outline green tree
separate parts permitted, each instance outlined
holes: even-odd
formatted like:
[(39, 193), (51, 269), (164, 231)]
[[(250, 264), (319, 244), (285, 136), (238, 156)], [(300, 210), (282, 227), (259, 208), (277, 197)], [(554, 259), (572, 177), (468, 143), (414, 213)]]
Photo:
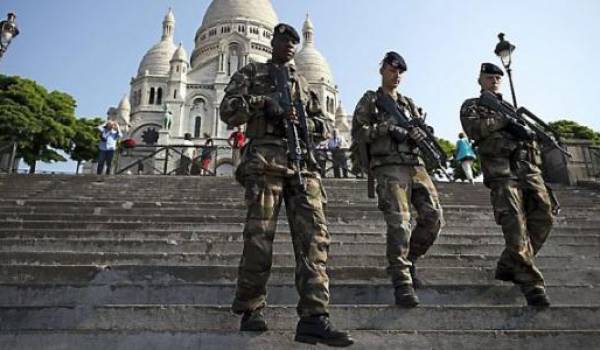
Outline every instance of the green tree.
[(37, 161), (51, 162), (65, 160), (56, 150), (63, 150), (68, 153), (74, 132), (73, 127), (76, 121), (75, 114), (76, 102), (70, 95), (57, 91), (48, 92), (45, 88), (34, 81), (17, 77), (0, 76), (0, 141), (16, 141), (18, 145), (18, 156), (23, 158), (30, 167), (29, 173), (35, 173)]
[(454, 155), (455, 151), (455, 145), (451, 142), (447, 140), (442, 138), (438, 138), (437, 140), (439, 145), (440, 145), (443, 150), (448, 158), (449, 159)]
[(79, 173), (80, 166), (83, 161), (92, 161), (98, 157), (98, 148), (99, 138), (97, 126), (101, 125), (105, 121), (100, 118), (94, 118), (92, 119), (77, 119), (74, 128), (74, 136), (72, 137), (71, 148), (69, 153), (72, 160), (77, 161), (77, 166), (76, 173)]
[(566, 139), (580, 139), (593, 141), (596, 144), (600, 144), (600, 134), (592, 129), (586, 126), (581, 125), (574, 121), (570, 120), (559, 120), (554, 122), (549, 123), (549, 125), (561, 138)]

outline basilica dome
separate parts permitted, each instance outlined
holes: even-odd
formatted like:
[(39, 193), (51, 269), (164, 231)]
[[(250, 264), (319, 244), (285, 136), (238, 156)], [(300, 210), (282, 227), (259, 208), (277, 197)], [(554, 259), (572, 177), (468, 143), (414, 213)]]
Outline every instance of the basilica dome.
[(160, 42), (152, 47), (144, 56), (138, 68), (138, 76), (143, 76), (147, 71), (149, 75), (168, 75), (170, 68), (170, 62), (177, 48), (173, 41), (173, 35), (175, 22), (174, 15), (170, 8), (163, 22), (163, 34)]
[(214, 26), (222, 22), (226, 22), (238, 19), (247, 19), (265, 24), (270, 29), (274, 28), (278, 22), (278, 18), (272, 5), (271, 0), (213, 0), (207, 10), (202, 23), (201, 30)]
[(328, 62), (324, 57), (317, 49), (314, 44), (314, 26), (308, 17), (308, 15), (303, 27), (303, 31), (304, 41), (302, 49), (297, 53), (294, 60), (298, 70), (307, 80), (310, 84), (319, 83), (325, 83), (329, 85), (334, 85), (334, 80)]
[(138, 75), (140, 76), (144, 75), (146, 71), (151, 75), (167, 75), (170, 70), (170, 61), (174, 54), (177, 48), (172, 41), (161, 41), (149, 50), (141, 61), (138, 71)]
[(181, 61), (188, 62), (188, 56), (187, 52), (181, 43), (180, 42), (179, 47), (178, 47), (173, 55), (171, 60), (174, 61)]

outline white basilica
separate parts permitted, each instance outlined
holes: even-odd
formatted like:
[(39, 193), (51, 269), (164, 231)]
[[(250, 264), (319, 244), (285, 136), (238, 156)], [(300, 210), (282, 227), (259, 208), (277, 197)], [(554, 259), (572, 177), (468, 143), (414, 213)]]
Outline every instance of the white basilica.
[[(270, 44), (273, 28), (279, 21), (270, 0), (213, 0), (209, 6), (195, 37), (195, 47), (190, 56), (181, 44), (176, 45), (174, 40), (176, 24), (175, 15), (170, 8), (162, 23), (162, 34), (159, 41), (143, 56), (136, 75), (130, 80), (130, 94), (122, 99), (117, 108), (109, 108), (109, 118), (118, 121), (130, 138), (143, 145), (156, 145), (181, 144), (184, 135), (189, 132), (197, 145), (202, 145), (206, 135), (214, 139), (216, 145), (224, 145), (231, 132), (219, 118), (219, 106), (230, 78), (238, 69), (250, 62), (264, 62), (270, 58), (271, 52)], [(343, 135), (350, 131), (347, 118), (338, 100), (339, 93), (328, 63), (316, 47), (314, 27), (307, 15), (302, 30), (302, 46), (295, 57), (295, 63), (299, 71), (308, 81), (314, 91), (318, 94), (325, 114), (336, 121), (336, 126)], [(163, 127), (163, 119), (167, 109), (173, 116), (170, 128)], [(219, 157), (217, 164), (229, 165), (230, 161), (227, 157)]]

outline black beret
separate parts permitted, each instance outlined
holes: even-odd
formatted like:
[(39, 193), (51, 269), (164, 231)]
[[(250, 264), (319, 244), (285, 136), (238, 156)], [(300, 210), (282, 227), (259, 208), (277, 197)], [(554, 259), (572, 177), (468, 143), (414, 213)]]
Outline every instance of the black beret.
[(284, 36), (290, 39), (297, 45), (300, 41), (300, 37), (298, 33), (293, 27), (289, 25), (284, 23), (281, 23), (274, 27), (274, 36), (276, 37), (280, 36)]
[(482, 63), (480, 73), (483, 74), (490, 74), (503, 76), (505, 74), (504, 73), (501, 68), (491, 63)]
[(393, 67), (402, 71), (406, 71), (407, 70), (407, 66), (405, 61), (401, 55), (393, 51), (387, 52), (383, 60), (383, 63), (386, 63)]

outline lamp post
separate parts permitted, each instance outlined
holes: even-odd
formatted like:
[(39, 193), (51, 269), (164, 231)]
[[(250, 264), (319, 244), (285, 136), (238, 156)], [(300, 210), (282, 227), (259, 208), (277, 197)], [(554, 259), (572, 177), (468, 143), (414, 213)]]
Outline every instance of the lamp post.
[(502, 64), (506, 70), (508, 75), (513, 102), (514, 107), (517, 108), (517, 103), (516, 96), (513, 83), (512, 74), (512, 69), (510, 68), (512, 61), (512, 54), (516, 47), (506, 40), (504, 39), (505, 35), (504, 33), (499, 33), (498, 36), (500, 42), (497, 44), (494, 52), (501, 60)]
[(0, 60), (8, 48), (10, 44), (15, 37), (19, 35), (19, 30), (16, 23), (16, 17), (15, 13), (8, 13), (7, 19), (0, 22)]

